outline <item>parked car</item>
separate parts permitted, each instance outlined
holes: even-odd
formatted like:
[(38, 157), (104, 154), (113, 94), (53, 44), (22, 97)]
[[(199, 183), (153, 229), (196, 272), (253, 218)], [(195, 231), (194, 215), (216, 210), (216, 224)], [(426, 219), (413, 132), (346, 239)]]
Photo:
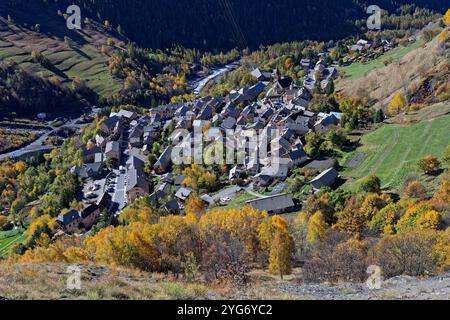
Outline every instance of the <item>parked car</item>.
[(98, 195), (92, 192), (88, 193), (84, 196), (88, 199), (94, 199), (98, 197)]
[(223, 205), (227, 205), (230, 201), (231, 203), (231, 198), (229, 197), (225, 197), (220, 199), (220, 204)]

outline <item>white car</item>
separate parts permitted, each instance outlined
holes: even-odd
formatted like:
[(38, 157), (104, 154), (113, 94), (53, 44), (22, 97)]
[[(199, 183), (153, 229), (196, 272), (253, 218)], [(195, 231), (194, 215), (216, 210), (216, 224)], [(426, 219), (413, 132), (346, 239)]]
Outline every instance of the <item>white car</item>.
[(230, 201), (231, 203), (231, 198), (229, 197), (225, 197), (220, 199), (220, 204), (225, 205), (229, 203)]

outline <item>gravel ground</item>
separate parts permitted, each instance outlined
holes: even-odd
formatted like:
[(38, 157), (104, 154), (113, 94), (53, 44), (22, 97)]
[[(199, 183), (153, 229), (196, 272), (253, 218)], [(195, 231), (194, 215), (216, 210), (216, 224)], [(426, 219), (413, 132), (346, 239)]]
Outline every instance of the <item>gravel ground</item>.
[(346, 283), (335, 285), (298, 285), (280, 284), (278, 290), (286, 294), (297, 296), (303, 298), (323, 300), (394, 300), (398, 299), (405, 300), (450, 300), (450, 272), (446, 275), (423, 279), (405, 276), (396, 277), (383, 281), (381, 289), (377, 290), (371, 290), (364, 284), (352, 284)]

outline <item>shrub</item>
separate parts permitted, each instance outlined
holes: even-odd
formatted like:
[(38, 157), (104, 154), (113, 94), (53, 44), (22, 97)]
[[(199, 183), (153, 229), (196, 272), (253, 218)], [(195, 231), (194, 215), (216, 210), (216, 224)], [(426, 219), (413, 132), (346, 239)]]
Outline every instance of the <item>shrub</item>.
[(394, 235), (385, 236), (378, 242), (374, 248), (373, 255), (375, 260), (375, 264), (381, 267), (385, 277), (392, 277), (401, 275), (420, 276), (436, 273), (439, 268), (440, 255), (434, 249), (439, 242), (439, 233), (432, 231), (415, 230), (410, 232)]
[(8, 220), (6, 216), (0, 215), (0, 230), (4, 227), (5, 227), (8, 222)]
[(377, 213), (375, 215), (370, 223), (370, 228), (379, 232), (386, 234), (391, 234), (395, 233), (395, 225), (400, 218), (401, 208), (398, 204), (392, 203), (382, 209)]
[(341, 281), (350, 281), (361, 282), (366, 278), (367, 262), (367, 244), (363, 242), (350, 238), (348, 234), (333, 231), (329, 231), (317, 252), (314, 258), (306, 262), (303, 269), (305, 282), (319, 283), (324, 281), (335, 283)]
[(440, 220), (440, 215), (435, 213), (434, 207), (430, 203), (424, 202), (412, 206), (406, 210), (405, 214), (401, 218), (398, 222), (395, 229), (399, 232), (403, 232), (412, 229), (416, 228), (425, 229), (435, 229), (439, 226)]
[(414, 181), (410, 183), (409, 183), (405, 189), (404, 191), (404, 195), (409, 198), (418, 199), (424, 199), (426, 196), (427, 191), (423, 185), (423, 184), (418, 181)]
[(391, 116), (394, 115), (399, 114), (397, 113), (403, 112), (407, 105), (407, 101), (406, 97), (402, 94), (401, 93), (397, 93), (394, 97), (390, 104), (389, 103), (388, 111)]
[(363, 180), (360, 186), (360, 190), (364, 192), (375, 193), (380, 193), (381, 191), (381, 180), (375, 175), (370, 175)]
[(421, 171), (425, 174), (432, 174), (438, 172), (441, 168), (441, 164), (439, 160), (435, 157), (430, 155), (423, 158), (418, 161), (418, 166)]

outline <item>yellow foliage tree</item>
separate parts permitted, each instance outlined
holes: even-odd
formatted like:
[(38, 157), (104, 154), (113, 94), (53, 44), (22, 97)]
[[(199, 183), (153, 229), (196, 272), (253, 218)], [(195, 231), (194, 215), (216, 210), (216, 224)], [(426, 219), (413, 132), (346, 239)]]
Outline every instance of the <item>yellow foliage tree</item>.
[(315, 244), (322, 240), (328, 228), (329, 227), (325, 221), (324, 215), (323, 215), (321, 211), (317, 211), (314, 215), (311, 216), (308, 226), (307, 241), (312, 244)]
[(83, 263), (89, 261), (89, 258), (87, 253), (84, 249), (77, 247), (69, 247), (64, 253), (64, 255), (70, 264), (71, 263)]
[(443, 21), (446, 26), (450, 26), (450, 9), (448, 9), (443, 17)]
[(128, 207), (124, 209), (120, 216), (120, 221), (125, 224), (129, 224), (135, 222), (149, 223), (153, 223), (157, 222), (158, 218), (158, 212), (154, 208), (137, 204), (137, 206)]
[(39, 232), (48, 228), (48, 230), (53, 231), (55, 230), (57, 226), (56, 219), (54, 219), (49, 215), (43, 215), (34, 220), (30, 225), (26, 232), (26, 233), (28, 240), (29, 240)]
[(292, 270), (292, 257), (294, 249), (294, 243), (292, 237), (288, 234), (284, 232), (277, 230), (275, 234), (271, 245), (269, 259), (269, 271), (273, 274), (279, 274), (282, 280), (284, 275), (289, 275)]
[(416, 227), (423, 230), (437, 230), (440, 224), (441, 218), (440, 219), (440, 215), (437, 211), (433, 210), (430, 210), (418, 218), (416, 223)]
[(27, 168), (27, 167), (26, 163), (22, 161), (19, 161), (15, 163), (14, 166), (15, 171), (19, 174), (24, 173)]
[(388, 112), (390, 115), (394, 115), (398, 114), (403, 111), (407, 105), (407, 101), (404, 95), (400, 93), (396, 93), (388, 108)]
[(439, 35), (439, 42), (441, 43), (445, 43), (449, 38), (449, 32), (447, 30), (443, 30)]
[(197, 191), (204, 189), (210, 191), (214, 190), (217, 186), (218, 182), (217, 176), (213, 173), (209, 172), (205, 169), (198, 165), (194, 164), (190, 167), (185, 169), (182, 173), (186, 175), (185, 181), (184, 179), (183, 184), (184, 185), (191, 188)]
[(434, 249), (434, 251), (437, 255), (439, 257), (439, 261), (438, 265), (441, 272), (446, 272), (450, 270), (450, 228), (447, 229), (447, 230), (440, 233), (440, 237), (439, 240)]
[(434, 196), (434, 200), (435, 200), (440, 203), (449, 204), (450, 202), (450, 172), (446, 172), (443, 176), (442, 181), (440, 187), (438, 191)]
[(185, 208), (185, 212), (186, 216), (191, 215), (198, 217), (205, 211), (207, 207), (205, 203), (197, 194), (193, 193), (189, 197), (186, 203)]

